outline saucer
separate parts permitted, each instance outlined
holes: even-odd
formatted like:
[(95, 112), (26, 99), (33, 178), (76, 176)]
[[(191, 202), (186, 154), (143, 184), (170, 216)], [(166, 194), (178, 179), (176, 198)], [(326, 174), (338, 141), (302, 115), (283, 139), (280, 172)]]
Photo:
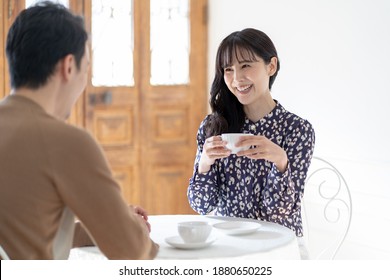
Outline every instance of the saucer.
[(254, 222), (236, 221), (233, 221), (229, 222), (225, 222), (214, 224), (213, 227), (229, 235), (240, 235), (252, 233), (258, 230), (261, 226), (261, 224)]
[(216, 237), (212, 236), (208, 238), (205, 242), (193, 243), (188, 243), (184, 242), (180, 236), (173, 236), (165, 238), (165, 242), (172, 246), (173, 247), (181, 249), (197, 249), (204, 248), (209, 246), (214, 242), (216, 241)]

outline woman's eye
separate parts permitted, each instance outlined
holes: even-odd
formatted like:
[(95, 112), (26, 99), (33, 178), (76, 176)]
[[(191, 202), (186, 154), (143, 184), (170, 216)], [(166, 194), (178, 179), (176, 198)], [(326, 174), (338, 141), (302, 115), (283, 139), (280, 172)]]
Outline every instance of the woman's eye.
[(249, 64), (245, 64), (241, 67), (244, 68), (250, 67), (250, 65)]
[(224, 72), (226, 72), (224, 73), (229, 72), (233, 70), (230, 68), (224, 68)]

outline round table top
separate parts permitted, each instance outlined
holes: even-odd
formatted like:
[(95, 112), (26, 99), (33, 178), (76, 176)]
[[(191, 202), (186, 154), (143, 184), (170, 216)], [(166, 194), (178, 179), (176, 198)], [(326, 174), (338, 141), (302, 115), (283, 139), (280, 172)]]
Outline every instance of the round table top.
[[(230, 217), (223, 217), (208, 215), (203, 216), (199, 215), (152, 215), (148, 217), (152, 228), (151, 237), (160, 247), (159, 252), (156, 259), (220, 259), (229, 258), (252, 259), (300, 259), (298, 243), (294, 232), (287, 228), (277, 224), (268, 222), (249, 219)], [(210, 241), (216, 239), (210, 245), (202, 248), (186, 249), (176, 248), (168, 244), (164, 239), (178, 237), (177, 224), (184, 221), (206, 221), (214, 227), (209, 237)], [(256, 230), (245, 234), (235, 235), (226, 234), (225, 231), (217, 229), (214, 225), (224, 223), (238, 223), (252, 222), (257, 223), (261, 226)], [(72, 249), (69, 259), (104, 259), (105, 257), (97, 247), (84, 247)]]

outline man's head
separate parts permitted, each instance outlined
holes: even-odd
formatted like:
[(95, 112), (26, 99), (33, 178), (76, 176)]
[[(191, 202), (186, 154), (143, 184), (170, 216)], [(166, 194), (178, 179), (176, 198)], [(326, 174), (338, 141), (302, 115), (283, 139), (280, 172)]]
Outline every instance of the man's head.
[(88, 36), (85, 30), (83, 21), (81, 17), (73, 15), (68, 9), (61, 5), (48, 2), (43, 2), (29, 8), (20, 13), (11, 27), (8, 33), (6, 45), (6, 52), (8, 60), (11, 83), (11, 87), (15, 89), (23, 87), (31, 89), (37, 89), (46, 84), (48, 80), (55, 71), (57, 63), (68, 55), (73, 55), (77, 68), (80, 68), (81, 61), (85, 53)]

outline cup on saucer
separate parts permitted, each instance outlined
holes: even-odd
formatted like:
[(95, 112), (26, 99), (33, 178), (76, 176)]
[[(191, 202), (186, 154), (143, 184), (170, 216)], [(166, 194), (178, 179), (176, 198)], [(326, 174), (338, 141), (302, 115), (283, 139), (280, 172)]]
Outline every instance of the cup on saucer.
[(202, 243), (206, 241), (210, 234), (212, 230), (212, 226), (207, 222), (199, 221), (188, 221), (186, 222), (179, 222), (178, 225), (178, 231), (179, 235), (183, 240), (184, 242), (189, 243)]

